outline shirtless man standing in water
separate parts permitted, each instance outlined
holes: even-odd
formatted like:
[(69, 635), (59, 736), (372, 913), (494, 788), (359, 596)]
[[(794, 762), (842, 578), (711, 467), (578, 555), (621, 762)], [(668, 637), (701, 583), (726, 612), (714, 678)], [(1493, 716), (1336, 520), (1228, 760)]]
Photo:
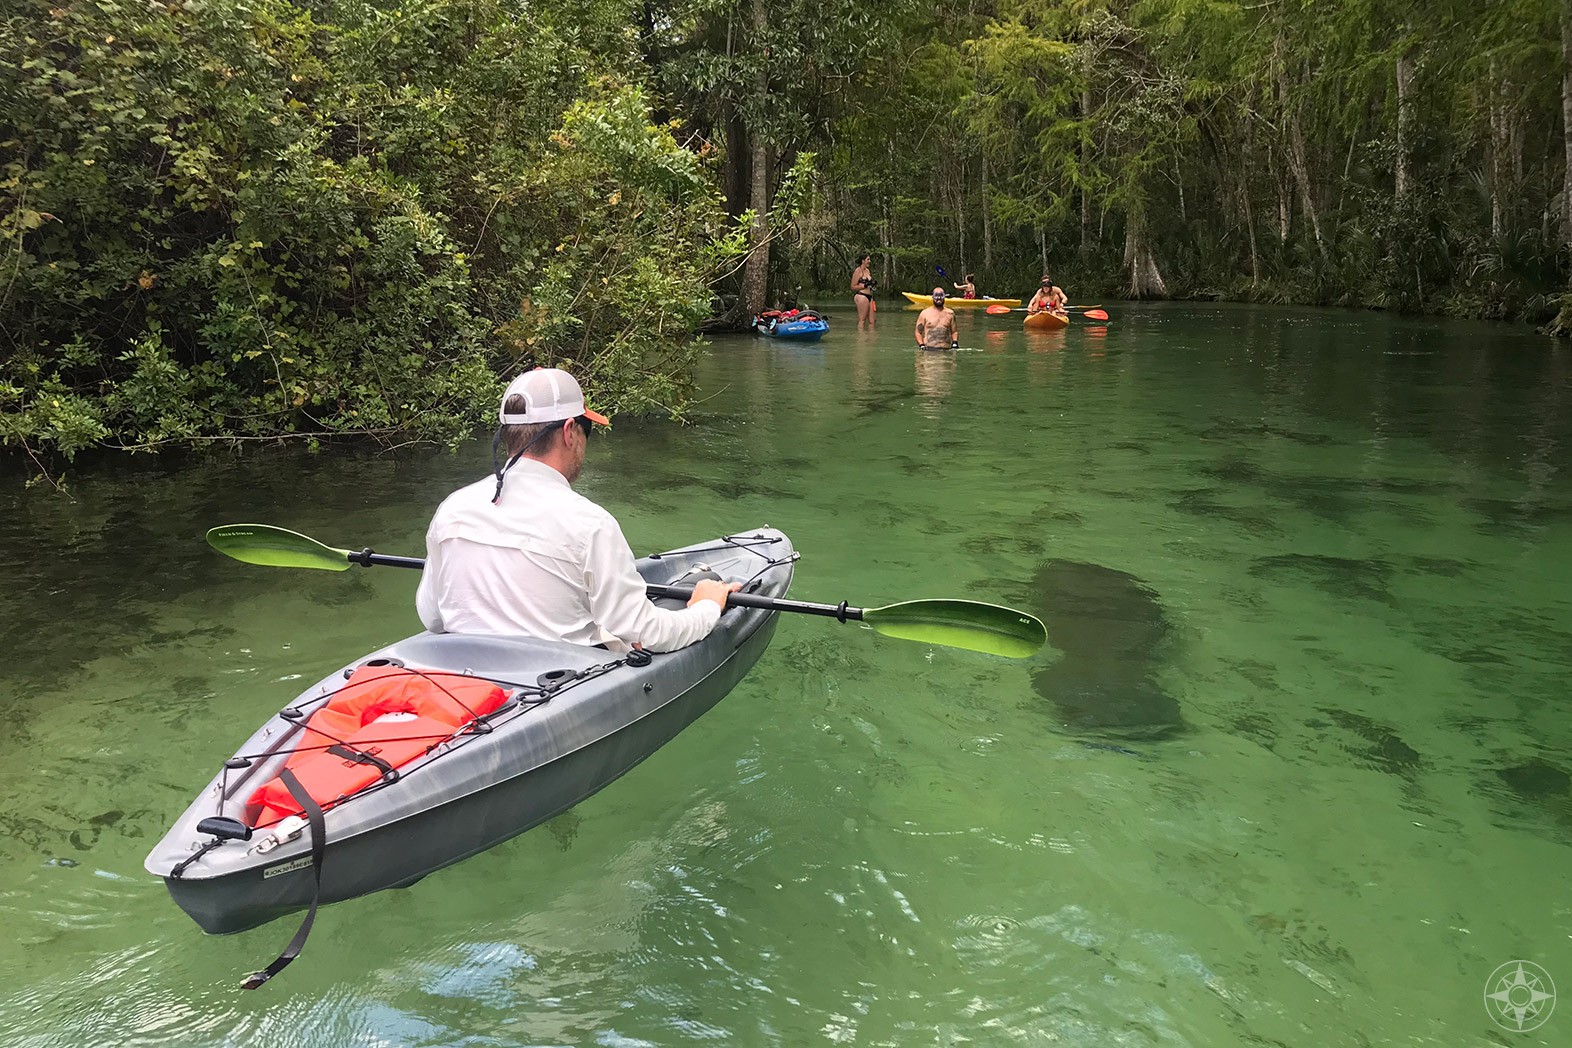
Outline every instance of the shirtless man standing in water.
[(946, 294), (942, 287), (934, 287), (932, 294), (933, 305), (923, 310), (916, 321), (915, 335), (919, 348), (937, 350), (958, 348), (955, 312), (944, 305)]

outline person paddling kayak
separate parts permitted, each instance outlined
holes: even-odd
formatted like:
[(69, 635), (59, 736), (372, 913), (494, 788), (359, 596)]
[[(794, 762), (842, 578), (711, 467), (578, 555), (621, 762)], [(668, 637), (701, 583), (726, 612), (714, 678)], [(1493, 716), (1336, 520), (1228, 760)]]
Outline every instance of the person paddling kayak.
[(1028, 314), (1046, 311), (1062, 312), (1068, 300), (1063, 290), (1054, 284), (1050, 275), (1044, 273), (1039, 288), (1027, 305)]
[(975, 282), (973, 274), (966, 274), (961, 282), (954, 285), (955, 289), (961, 292), (961, 297), (965, 299), (973, 299), (977, 298)]
[(587, 408), (579, 382), (566, 370), (539, 367), (515, 378), (502, 398), (496, 442), (509, 454), (505, 467), (494, 464), (494, 474), (452, 493), (436, 511), (427, 534), (427, 555), (416, 597), (418, 614), (427, 631), (533, 637), (589, 645), (604, 644), (620, 651), (636, 645), (655, 652), (671, 651), (699, 641), (715, 627), (736, 584), (699, 580), (686, 609), (668, 610), (651, 603), (626, 538), (612, 514), (571, 489), (581, 470), (593, 426), (610, 424), (605, 417)]
[(945, 306), (946, 293), (942, 287), (934, 287), (932, 294), (933, 305), (923, 310), (916, 321), (915, 335), (919, 348), (934, 350), (953, 349), (958, 347), (955, 312)]

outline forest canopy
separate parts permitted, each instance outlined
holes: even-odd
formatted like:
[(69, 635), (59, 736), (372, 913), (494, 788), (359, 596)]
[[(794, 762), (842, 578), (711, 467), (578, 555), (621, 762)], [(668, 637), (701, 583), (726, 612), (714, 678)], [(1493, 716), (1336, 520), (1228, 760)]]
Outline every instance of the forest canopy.
[(12, 1), (0, 40), (0, 444), (45, 460), (86, 449), (361, 435), (387, 442), (460, 440), (492, 412), (501, 377), (540, 362), (572, 367), (614, 412), (681, 412), (703, 324), (741, 320), (779, 295), (842, 294), (855, 256), (867, 250), (885, 291), (931, 283), (935, 268), (976, 273), (983, 292), (1021, 294), (1045, 269), (1084, 292), (1335, 304), (1551, 321), (1568, 298), (1572, 2), (1177, 0), (856, 4), (846, 0), (402, 0)]

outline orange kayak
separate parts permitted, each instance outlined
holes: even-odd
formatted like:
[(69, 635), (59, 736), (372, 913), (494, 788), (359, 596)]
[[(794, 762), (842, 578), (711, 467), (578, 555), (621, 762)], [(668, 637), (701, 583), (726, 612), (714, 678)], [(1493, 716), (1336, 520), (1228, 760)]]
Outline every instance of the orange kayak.
[(1067, 314), (1045, 311), (1028, 314), (1024, 320), (1024, 328), (1028, 330), (1052, 330), (1067, 327), (1069, 323), (1069, 318)]

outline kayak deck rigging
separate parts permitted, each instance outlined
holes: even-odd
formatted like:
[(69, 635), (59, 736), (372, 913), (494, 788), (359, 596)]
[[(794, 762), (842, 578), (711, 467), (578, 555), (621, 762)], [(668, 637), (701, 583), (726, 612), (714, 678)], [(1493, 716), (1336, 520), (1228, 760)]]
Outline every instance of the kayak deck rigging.
[[(176, 902), (210, 934), (239, 931), (301, 909), (404, 885), (525, 831), (596, 792), (638, 764), (726, 695), (766, 649), (775, 627), (775, 611), (729, 605), (709, 638), (674, 652), (612, 651), (563, 642), (477, 635), (419, 634), (364, 656), (308, 688), (263, 724), (226, 762), (149, 855), (145, 867), (164, 880)], [(697, 576), (742, 583), (742, 592), (778, 599), (788, 590), (797, 554), (784, 533), (764, 528), (644, 558), (638, 567), (653, 586)]]
[[(439, 669), (410, 668), (399, 659), (372, 659), (342, 671), (346, 683), (335, 689), (326, 689), (305, 704), (298, 700), (277, 715), (297, 727), (301, 735), (324, 737), (328, 741), (273, 748), (253, 754), (237, 754), (225, 761), (221, 771), (217, 817), (250, 776), (242, 773), (232, 785), (229, 780), (231, 771), (249, 772), (258, 761), (318, 754), (340, 757), (346, 765), (370, 766), (378, 773), (365, 783), (341, 794), (322, 795), (312, 789), (311, 796), (325, 811), (400, 781), (404, 776), (462, 748), (463, 742), (488, 733), (572, 688), (626, 666), (643, 667), (651, 664), (652, 654), (636, 648), (617, 659), (582, 669), (560, 668), (544, 671), (531, 683)], [(333, 712), (335, 702), (355, 689), (371, 686), (395, 676), (429, 681), (468, 716), (450, 725), (450, 731), (413, 734), (381, 734), (360, 740), (332, 735), (321, 714)], [(298, 803), (283, 811), (279, 802), (289, 795), (280, 788), (269, 801), (250, 800), (242, 823), (256, 831), (278, 825), (291, 815), (304, 816)], [(456, 682), (485, 682), (500, 693), (477, 713), (435, 679), (451, 678)], [(390, 743), (427, 742), (431, 744), (393, 763), (379, 756)], [(750, 543), (730, 535), (715, 545), (682, 551), (687, 554), (742, 548), (757, 552)], [(764, 565), (741, 585), (747, 593), (760, 575), (778, 563), (766, 557)], [(367, 729), (383, 718), (367, 718), (360, 726)], [(278, 781), (276, 776), (257, 790), (259, 794)], [(659, 560), (665, 555), (656, 553), (648, 559)], [(396, 717), (402, 710), (384, 711)], [(294, 759), (284, 765), (294, 770)]]

